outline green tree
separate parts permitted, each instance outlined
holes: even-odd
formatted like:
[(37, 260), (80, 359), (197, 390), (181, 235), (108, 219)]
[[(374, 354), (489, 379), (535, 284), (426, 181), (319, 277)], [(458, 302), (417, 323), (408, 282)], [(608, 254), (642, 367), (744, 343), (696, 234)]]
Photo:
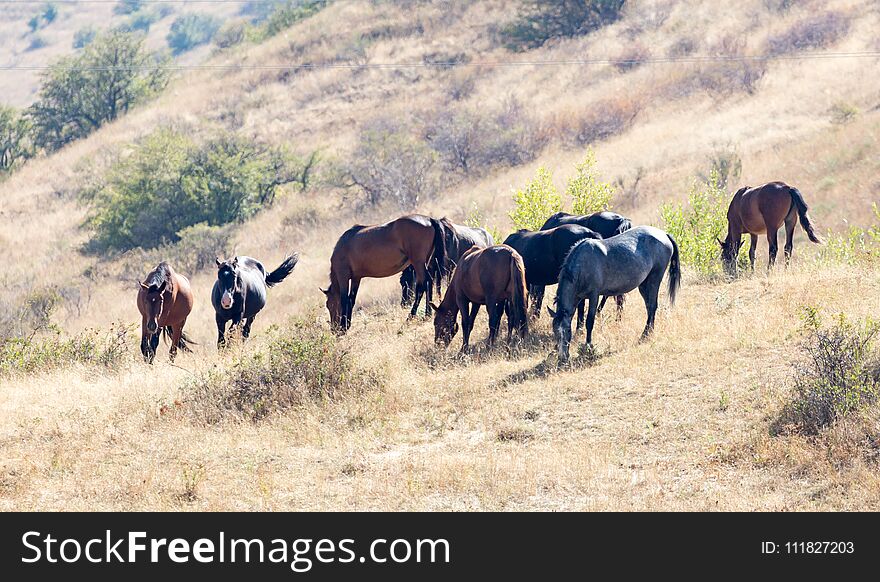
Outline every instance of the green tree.
[(210, 15), (190, 13), (179, 16), (173, 22), (167, 37), (168, 44), (176, 55), (182, 53), (201, 45), (209, 43), (220, 28), (220, 20)]
[(96, 38), (78, 54), (62, 58), (53, 65), (45, 75), (38, 99), (30, 108), (29, 114), (33, 121), (36, 146), (55, 151), (70, 142), (88, 135), (106, 123), (114, 120), (134, 106), (154, 96), (167, 85), (169, 74), (164, 66), (165, 56), (145, 50), (143, 37), (118, 31), (111, 31)]
[(553, 214), (562, 210), (562, 198), (553, 182), (552, 172), (543, 166), (538, 168), (535, 177), (522, 189), (514, 191), (514, 200), (515, 208), (509, 215), (517, 229), (539, 230), (546, 220)]
[(615, 21), (620, 18), (626, 0), (523, 0), (516, 20), (502, 30), (506, 46), (512, 50), (526, 50), (539, 47), (552, 38), (563, 38), (574, 37), (586, 34)]
[(29, 135), (31, 130), (29, 120), (12, 107), (0, 106), (0, 174), (10, 172), (20, 161), (29, 157), (32, 153)]
[(580, 216), (611, 209), (615, 190), (612, 185), (599, 179), (594, 151), (589, 150), (582, 162), (576, 165), (576, 173), (568, 182), (566, 188), (566, 195), (572, 198), (572, 213)]

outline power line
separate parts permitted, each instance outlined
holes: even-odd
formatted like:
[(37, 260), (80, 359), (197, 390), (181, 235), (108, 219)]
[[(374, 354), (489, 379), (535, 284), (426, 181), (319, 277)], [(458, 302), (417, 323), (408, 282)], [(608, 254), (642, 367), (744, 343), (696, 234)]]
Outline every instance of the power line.
[(590, 66), (631, 64), (635, 65), (689, 64), (740, 62), (821, 60), (864, 58), (880, 58), (880, 51), (865, 51), (861, 52), (839, 52), (813, 53), (769, 56), (763, 55), (719, 55), (645, 58), (647, 59), (560, 59), (505, 61), (471, 61), (467, 62), (453, 61), (433, 62), (429, 61), (402, 63), (362, 63), (340, 62), (318, 63), (220, 64), (196, 64), (192, 65), (172, 64), (148, 64), (130, 67), (122, 66), (98, 66), (84, 67), (56, 65), (0, 65), (0, 71), (41, 71), (55, 69), (78, 71), (109, 71), (156, 70), (183, 71), (193, 70), (212, 71), (278, 70), (325, 69), (397, 69), (470, 67), (479, 68), (562, 66)]

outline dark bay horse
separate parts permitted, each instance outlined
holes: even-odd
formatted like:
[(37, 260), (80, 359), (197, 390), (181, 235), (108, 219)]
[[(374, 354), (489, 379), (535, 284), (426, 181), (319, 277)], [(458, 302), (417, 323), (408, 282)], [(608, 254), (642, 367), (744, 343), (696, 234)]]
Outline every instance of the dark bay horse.
[(671, 235), (657, 228), (640, 226), (608, 239), (600, 240), (584, 240), (572, 249), (563, 266), (557, 291), (557, 311), (547, 308), (553, 318), (553, 328), (558, 347), (559, 360), (564, 361), (568, 360), (571, 337), (571, 321), (575, 307), (584, 298), (590, 301), (587, 317), (586, 345), (592, 345), (592, 334), (599, 297), (603, 295), (620, 295), (638, 288), (645, 302), (647, 313), (647, 321), (642, 337), (647, 337), (653, 330), (660, 286), (665, 272), (669, 268), (669, 291), (670, 303), (674, 304), (681, 277), (678, 245)]
[(212, 290), (212, 302), (215, 312), (215, 318), (218, 330), (218, 349), (226, 344), (225, 338), (226, 324), (231, 321), (230, 331), (245, 321), (241, 336), (248, 339), (255, 316), (264, 308), (266, 303), (267, 289), (283, 281), (293, 271), (299, 260), (299, 253), (294, 253), (283, 261), (277, 269), (268, 274), (261, 261), (245, 256), (237, 256), (230, 260), (222, 261), (217, 257), (218, 276)]
[[(585, 239), (602, 239), (599, 234), (585, 227), (575, 224), (568, 224), (546, 230), (536, 231), (520, 230), (508, 236), (504, 243), (513, 248), (522, 256), (526, 271), (526, 276), (532, 300), (532, 316), (539, 316), (546, 286), (557, 284), (564, 260), (574, 245)], [(583, 305), (580, 306), (578, 322), (582, 323)]]
[(462, 351), (467, 351), (475, 318), (481, 305), (486, 305), (489, 316), (489, 330), (488, 345), (492, 347), (498, 334), (502, 313), (507, 312), (509, 340), (515, 332), (523, 339), (528, 333), (526, 273), (522, 258), (514, 249), (506, 245), (496, 245), (481, 249), (475, 246), (464, 254), (454, 272), (441, 305), (433, 307), (436, 311), (434, 321), (436, 342), (448, 346), (458, 330), (457, 317), (461, 313), (463, 342)]
[(567, 224), (576, 224), (588, 228), (597, 233), (603, 238), (609, 238), (622, 233), (632, 228), (631, 220), (619, 214), (608, 211), (603, 211), (587, 215), (574, 215), (563, 212), (556, 213), (549, 218), (541, 228), (541, 230), (546, 230)]
[(182, 331), (193, 306), (193, 296), (188, 279), (184, 276), (175, 272), (167, 262), (161, 262), (140, 284), (137, 297), (137, 305), (142, 317), (142, 333), (141, 350), (146, 362), (152, 363), (156, 354), (160, 332), (166, 339), (171, 336), (170, 358), (173, 363), (178, 350), (189, 351), (191, 342)]
[[(438, 277), (437, 270), (432, 273), (438, 296), (441, 290), (441, 279), (447, 280), (463, 254), (473, 246), (484, 248), (496, 244), (491, 234), (483, 228), (466, 226), (455, 224), (444, 217), (438, 220), (445, 228), (445, 242), (446, 260)], [(416, 275), (413, 266), (408, 266), (401, 274), (400, 278), (401, 290), (401, 305), (405, 307), (410, 306), (415, 298), (415, 291)]]
[(331, 325), (336, 332), (345, 333), (349, 328), (360, 283), (363, 278), (382, 278), (396, 275), (410, 265), (414, 268), (416, 279), (416, 294), (410, 317), (415, 317), (423, 295), (427, 294), (425, 313), (430, 315), (431, 280), (430, 265), (444, 265), (446, 257), (445, 246), (446, 228), (439, 220), (421, 215), (407, 215), (384, 224), (371, 226), (357, 225), (346, 231), (336, 243), (331, 258), (330, 284), (327, 289), (321, 289), (326, 297), (326, 306), (330, 315)]
[(821, 243), (808, 214), (808, 206), (799, 190), (782, 182), (772, 182), (756, 188), (744, 187), (735, 193), (728, 208), (728, 232), (725, 241), (718, 240), (722, 253), (722, 262), (727, 273), (735, 276), (738, 254), (743, 243), (742, 234), (750, 234), (749, 256), (751, 268), (754, 269), (755, 253), (759, 234), (766, 234), (769, 245), (769, 260), (768, 269), (774, 265), (778, 250), (777, 236), (779, 228), (785, 223), (786, 241), (784, 249), (786, 265), (790, 262), (793, 246), (794, 231), (799, 219), (810, 241), (814, 243)]

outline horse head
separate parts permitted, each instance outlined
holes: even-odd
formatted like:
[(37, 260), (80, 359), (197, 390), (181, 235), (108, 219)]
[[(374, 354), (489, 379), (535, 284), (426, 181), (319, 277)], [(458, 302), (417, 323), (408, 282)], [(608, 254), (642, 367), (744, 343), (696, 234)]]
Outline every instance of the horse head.
[(730, 276), (735, 276), (736, 272), (737, 262), (740, 250), (745, 241), (741, 239), (737, 242), (728, 236), (724, 241), (717, 237), (716, 240), (720, 246), (721, 250), (721, 259), (725, 272)]
[(444, 347), (448, 346), (459, 330), (459, 326), (457, 322), (457, 315), (454, 310), (444, 308), (443, 305), (437, 306), (432, 303), (430, 304), (435, 313), (434, 321), (435, 333), (435, 343)]
[(338, 333), (344, 332), (342, 318), (342, 314), (341, 295), (338, 288), (331, 283), (326, 289), (319, 287), (320, 291), (324, 294), (326, 298), (325, 305), (328, 311), (330, 318), (330, 324), (332, 329)]
[(145, 314), (147, 321), (147, 331), (151, 334), (155, 334), (158, 330), (158, 320), (164, 308), (164, 294), (168, 286), (166, 280), (160, 284), (144, 282), (140, 282), (140, 286), (144, 294), (144, 300)]
[(242, 294), (242, 284), (239, 266), (238, 257), (236, 257), (231, 260), (222, 261), (216, 257), (216, 262), (218, 269), (218, 281), (221, 292), (220, 303), (220, 307), (227, 310), (232, 308), (236, 296)]

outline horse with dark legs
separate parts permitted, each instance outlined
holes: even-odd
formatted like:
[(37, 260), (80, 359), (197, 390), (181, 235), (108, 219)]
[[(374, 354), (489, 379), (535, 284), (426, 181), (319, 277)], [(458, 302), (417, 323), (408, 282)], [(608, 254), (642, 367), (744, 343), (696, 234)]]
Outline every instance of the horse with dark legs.
[(277, 269), (268, 274), (261, 261), (245, 256), (237, 256), (230, 260), (221, 260), (217, 258), (218, 275), (212, 290), (212, 302), (215, 312), (215, 319), (218, 330), (218, 349), (226, 345), (226, 324), (231, 321), (230, 332), (244, 322), (242, 329), (242, 338), (248, 339), (255, 316), (266, 306), (267, 289), (285, 280), (295, 268), (299, 259), (298, 253), (294, 253), (283, 261)]
[[(487, 230), (477, 227), (471, 227), (455, 224), (444, 217), (438, 220), (446, 229), (445, 243), (446, 261), (439, 270), (435, 262), (432, 262), (432, 278), (439, 297), (441, 290), (441, 280), (448, 281), (453, 270), (463, 254), (475, 245), (481, 248), (492, 246), (496, 242)], [(410, 307), (415, 299), (415, 289), (416, 277), (414, 268), (410, 265), (400, 274), (401, 296), (401, 307)]]
[[(617, 213), (606, 211), (602, 211), (586, 215), (574, 215), (564, 212), (557, 212), (547, 219), (541, 230), (546, 230), (567, 224), (576, 224), (588, 228), (597, 233), (604, 239), (616, 236), (632, 228), (631, 220)], [(625, 295), (615, 296), (617, 308), (617, 319), (621, 320), (625, 302)], [(598, 313), (602, 312), (609, 297), (604, 295), (598, 308)], [(583, 306), (578, 313), (578, 330), (583, 326)]]
[(320, 289), (325, 295), (332, 328), (342, 334), (349, 329), (360, 283), (363, 278), (382, 278), (396, 275), (411, 265), (414, 269), (416, 278), (415, 299), (409, 317), (415, 317), (423, 295), (427, 295), (425, 314), (430, 316), (431, 284), (432, 276), (429, 269), (435, 269), (435, 276), (440, 276), (440, 270), (446, 259), (445, 245), (446, 227), (436, 219), (420, 215), (407, 215), (384, 224), (370, 226), (356, 225), (345, 232), (338, 240), (331, 256), (330, 284), (327, 289)]
[[(528, 287), (531, 298), (531, 314), (534, 318), (539, 316), (546, 286), (557, 284), (562, 266), (567, 255), (574, 245), (585, 239), (601, 239), (599, 234), (587, 228), (574, 224), (568, 224), (547, 230), (537, 231), (520, 230), (508, 236), (504, 243), (513, 248), (522, 256), (525, 265)], [(583, 305), (579, 305), (579, 330), (583, 321)]]
[(744, 187), (735, 193), (728, 208), (728, 232), (725, 241), (718, 240), (722, 253), (722, 262), (728, 275), (735, 276), (737, 268), (737, 259), (743, 242), (742, 238), (743, 234), (750, 234), (749, 258), (751, 269), (754, 270), (755, 254), (759, 234), (766, 234), (769, 245), (769, 255), (768, 270), (774, 265), (778, 251), (778, 229), (785, 224), (786, 242), (784, 248), (786, 267), (790, 263), (793, 247), (794, 232), (799, 220), (810, 241), (817, 244), (822, 242), (815, 232), (815, 228), (808, 214), (808, 206), (799, 190), (782, 182), (772, 182), (756, 188)]
[(475, 246), (464, 254), (454, 272), (441, 304), (434, 307), (435, 342), (448, 347), (458, 330), (457, 317), (461, 314), (461, 326), (463, 339), (462, 352), (469, 350), (469, 340), (480, 305), (486, 305), (489, 317), (489, 334), (487, 342), (490, 347), (495, 344), (503, 313), (508, 315), (508, 342), (516, 335), (524, 339), (528, 333), (526, 273), (522, 258), (514, 249), (506, 245), (496, 245), (481, 249)]
[(571, 321), (576, 304), (585, 299), (589, 301), (586, 325), (586, 346), (592, 346), (592, 334), (600, 295), (620, 295), (638, 288), (645, 302), (647, 313), (647, 322), (642, 335), (643, 340), (652, 333), (658, 304), (659, 289), (665, 272), (669, 268), (669, 280), (668, 284), (670, 303), (674, 305), (681, 279), (680, 261), (678, 245), (671, 235), (654, 227), (641, 226), (609, 239), (599, 240), (584, 240), (575, 246), (566, 259), (561, 271), (557, 291), (557, 311), (547, 308), (553, 319), (553, 329), (560, 361), (568, 361), (571, 338)]
[(189, 352), (191, 341), (182, 331), (193, 306), (193, 296), (188, 279), (184, 276), (175, 272), (167, 262), (161, 262), (138, 286), (137, 305), (142, 317), (142, 331), (141, 350), (146, 362), (152, 364), (158, 347), (159, 335), (163, 334), (166, 339), (171, 338), (170, 359), (173, 363), (178, 350)]

